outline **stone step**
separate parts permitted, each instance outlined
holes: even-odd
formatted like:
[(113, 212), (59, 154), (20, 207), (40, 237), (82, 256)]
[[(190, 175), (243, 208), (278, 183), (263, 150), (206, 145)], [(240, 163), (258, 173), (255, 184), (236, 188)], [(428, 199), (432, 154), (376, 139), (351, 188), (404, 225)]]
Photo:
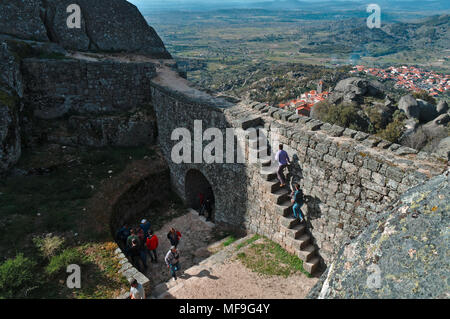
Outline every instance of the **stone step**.
[(296, 226), (300, 223), (298, 219), (291, 217), (281, 217), (280, 221), (282, 226), (286, 228), (291, 229)]
[(295, 240), (298, 241), (300, 246), (301, 251), (302, 250), (310, 244), (311, 237), (308, 234), (304, 233), (305, 234), (300, 235), (300, 237)]
[(266, 147), (267, 149), (267, 139), (266, 141), (265, 137), (258, 137), (255, 139), (249, 139), (249, 147), (253, 149), (258, 149), (258, 147)]
[(290, 197), (289, 199), (278, 205), (278, 209), (282, 209), (282, 213), (279, 214), (285, 217), (294, 217), (294, 213), (292, 209), (292, 205)]
[(263, 132), (265, 132), (265, 129), (263, 125), (257, 125), (259, 126), (255, 126), (256, 131), (257, 129), (258, 137), (259, 137), (263, 135)]
[[(277, 174), (276, 169), (273, 168), (269, 166), (269, 167), (266, 166), (261, 168), (260, 173), (263, 179), (267, 181), (270, 181), (274, 179), (277, 179)], [(277, 182), (279, 181), (277, 180), (276, 180)]]
[(243, 129), (245, 130), (252, 127), (258, 127), (260, 126), (262, 122), (262, 118), (258, 116), (248, 116), (248, 117), (243, 119), (239, 121), (239, 126)]
[(262, 167), (270, 167), (272, 163), (272, 161), (269, 157), (268, 159), (259, 159), (259, 163), (260, 162)]
[(271, 154), (270, 153), (270, 148), (269, 148), (266, 146), (259, 148), (257, 152), (259, 160), (260, 159), (270, 159)]
[(312, 260), (312, 259), (316, 254), (316, 250), (314, 246), (310, 244), (299, 251), (298, 256), (299, 258), (305, 262), (308, 262)]
[(300, 238), (300, 236), (304, 234), (306, 229), (306, 226), (302, 224), (298, 224), (293, 227), (288, 229), (286, 229), (286, 234), (290, 237), (294, 239), (296, 239)]
[(315, 257), (311, 260), (303, 263), (303, 268), (308, 272), (311, 274), (314, 274), (318, 269), (320, 265), (320, 261), (319, 257)]
[(301, 250), (309, 245), (310, 241), (310, 236), (306, 234), (302, 234), (298, 239), (286, 238), (286, 239), (297, 252), (301, 251)]
[(291, 205), (290, 201), (286, 201), (281, 204), (275, 206), (276, 210), (278, 214), (284, 217), (293, 216), (292, 207), (292, 203)]
[(265, 183), (266, 185), (270, 185), (268, 189), (271, 193), (275, 192), (281, 189), (280, 183), (277, 179), (273, 179), (269, 181), (266, 181)]
[(270, 194), (273, 199), (273, 202), (276, 202), (276, 204), (280, 205), (280, 204), (285, 202), (288, 200), (290, 200), (290, 191), (284, 188), (273, 192)]

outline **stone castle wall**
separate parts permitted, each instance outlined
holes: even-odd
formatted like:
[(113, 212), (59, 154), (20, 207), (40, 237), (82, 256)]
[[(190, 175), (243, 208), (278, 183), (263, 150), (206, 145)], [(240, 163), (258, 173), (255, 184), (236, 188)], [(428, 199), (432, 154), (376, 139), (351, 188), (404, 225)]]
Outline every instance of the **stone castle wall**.
[(185, 181), (187, 172), (192, 169), (200, 171), (206, 177), (214, 192), (216, 209), (215, 222), (225, 227), (243, 230), (247, 199), (246, 187), (247, 183), (244, 164), (193, 163), (194, 145), (192, 144), (191, 152), (192, 156), (192, 163), (186, 163), (176, 164), (171, 160), (172, 147), (180, 141), (171, 139), (173, 130), (180, 128), (186, 128), (191, 132), (193, 141), (194, 120), (203, 120), (203, 130), (212, 127), (219, 128), (225, 136), (225, 129), (232, 127), (225, 115), (225, 111), (231, 104), (227, 101), (216, 99), (202, 99), (178, 92), (172, 89), (153, 83), (151, 88), (152, 96), (152, 102), (158, 122), (158, 141), (163, 154), (168, 162), (171, 174), (171, 181), (173, 188), (180, 197), (187, 202), (186, 188), (193, 185), (186, 185)]
[[(273, 148), (278, 148), (278, 142), (283, 143), (290, 156), (293, 163), (289, 169), (288, 179), (299, 183), (308, 201), (303, 210), (307, 218), (308, 230), (312, 236), (314, 243), (325, 263), (330, 262), (344, 241), (355, 237), (369, 224), (377, 219), (380, 212), (407, 190), (418, 184), (444, 172), (448, 163), (439, 157), (390, 143), (364, 133), (342, 128), (288, 112), (256, 103), (243, 103), (237, 107), (251, 109), (255, 115), (259, 114), (262, 118), (268, 139), (272, 141), (277, 141)], [(246, 215), (246, 228), (251, 231), (265, 235), (280, 243), (289, 250), (293, 250), (292, 242), (287, 233), (287, 221), (283, 216), (282, 208), (276, 205), (271, 191), (271, 185), (262, 178), (259, 165), (250, 165), (247, 170), (248, 190), (248, 209)]]
[(52, 60), (32, 58), (24, 60), (22, 64), (22, 73), (24, 78), (26, 111), (37, 121), (45, 124), (33, 126), (41, 134), (45, 134), (50, 142), (61, 143), (68, 145), (85, 145), (98, 147), (110, 145), (131, 146), (154, 142), (156, 133), (156, 122), (149, 104), (151, 99), (149, 87), (150, 81), (155, 75), (155, 66), (151, 63), (120, 63), (112, 61), (90, 61), (70, 59)]
[(203, 120), (203, 130), (212, 127), (219, 127), (222, 131), (227, 127), (238, 127), (246, 119), (259, 119), (270, 141), (277, 141), (271, 148), (277, 147), (278, 141), (284, 144), (293, 161), (287, 178), (300, 184), (308, 201), (303, 209), (307, 219), (307, 228), (324, 263), (329, 263), (343, 242), (358, 235), (367, 225), (376, 220), (381, 211), (408, 189), (444, 171), (448, 164), (445, 160), (432, 155), (387, 142), (370, 135), (303, 117), (259, 103), (249, 101), (218, 108), (217, 101), (209, 103), (152, 83), (152, 103), (158, 118), (159, 132), (159, 142), (170, 167), (173, 187), (185, 199), (185, 177), (188, 170), (194, 168), (203, 173), (213, 187), (217, 203), (217, 222), (230, 224), (248, 231), (264, 235), (279, 243), (289, 251), (294, 251), (292, 237), (288, 235), (288, 218), (283, 217), (283, 208), (276, 203), (277, 198), (272, 192), (273, 183), (268, 183), (261, 173), (261, 165), (248, 163), (242, 164), (176, 164), (171, 161), (170, 154), (175, 142), (170, 139), (174, 128), (185, 127), (193, 133), (193, 120)]

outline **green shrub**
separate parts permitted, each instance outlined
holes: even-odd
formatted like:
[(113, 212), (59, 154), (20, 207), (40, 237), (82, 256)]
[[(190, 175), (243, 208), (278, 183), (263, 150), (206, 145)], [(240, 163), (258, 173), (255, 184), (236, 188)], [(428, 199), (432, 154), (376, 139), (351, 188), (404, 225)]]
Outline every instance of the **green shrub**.
[(314, 107), (317, 118), (322, 121), (325, 122), (338, 125), (342, 127), (354, 129), (360, 131), (366, 131), (367, 127), (367, 123), (358, 113), (359, 109), (355, 105), (349, 104), (344, 104), (334, 105), (327, 102), (321, 102)]
[(63, 270), (65, 271), (68, 265), (73, 264), (81, 264), (84, 262), (84, 258), (77, 248), (70, 248), (65, 250), (60, 254), (52, 257), (49, 263), (46, 268), (47, 274), (51, 275), (55, 275)]
[(33, 241), (35, 245), (39, 250), (44, 257), (49, 258), (53, 257), (54, 256), (60, 251), (64, 244), (64, 239), (58, 236), (48, 236), (44, 237), (37, 237), (33, 238)]
[(230, 245), (237, 240), (236, 239), (234, 236), (230, 236), (224, 241), (223, 246), (226, 247)]
[(367, 112), (367, 115), (370, 121), (369, 129), (368, 130), (370, 134), (374, 134), (380, 131), (385, 128), (386, 124), (384, 121), (382, 116), (378, 110), (374, 108), (370, 108)]
[(13, 259), (9, 259), (0, 265), (0, 298), (7, 298), (22, 297), (24, 290), (31, 287), (35, 281), (35, 274), (34, 270), (36, 263), (29, 259), (24, 257), (23, 254), (19, 254)]
[(404, 131), (404, 122), (406, 118), (406, 116), (403, 112), (399, 111), (396, 111), (393, 116), (393, 121), (387, 125), (385, 129), (381, 131), (377, 134), (380, 138), (384, 139), (393, 143), (398, 143), (399, 139), (402, 135)]

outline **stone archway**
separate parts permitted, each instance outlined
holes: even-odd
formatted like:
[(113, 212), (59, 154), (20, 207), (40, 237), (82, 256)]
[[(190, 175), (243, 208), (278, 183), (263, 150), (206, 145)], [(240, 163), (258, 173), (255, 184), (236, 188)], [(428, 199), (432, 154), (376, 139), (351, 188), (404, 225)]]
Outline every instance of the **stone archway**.
[(212, 204), (212, 219), (214, 222), (215, 212), (215, 199), (213, 190), (211, 185), (207, 178), (197, 169), (191, 169), (186, 173), (185, 182), (185, 196), (187, 205), (195, 210), (200, 211), (201, 206), (200, 203), (201, 193), (205, 200), (209, 198)]

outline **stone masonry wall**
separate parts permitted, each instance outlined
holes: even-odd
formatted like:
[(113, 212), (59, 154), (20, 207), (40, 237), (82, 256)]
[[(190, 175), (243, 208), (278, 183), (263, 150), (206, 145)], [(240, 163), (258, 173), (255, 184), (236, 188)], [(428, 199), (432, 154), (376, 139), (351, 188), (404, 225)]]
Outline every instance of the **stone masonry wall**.
[(225, 135), (225, 129), (231, 126), (225, 116), (224, 111), (232, 104), (218, 99), (212, 100), (196, 98), (153, 83), (151, 88), (152, 94), (152, 102), (158, 121), (158, 139), (163, 154), (169, 164), (171, 175), (171, 181), (173, 188), (182, 199), (186, 201), (186, 188), (191, 185), (185, 185), (186, 174), (191, 169), (195, 169), (201, 172), (212, 186), (215, 198), (215, 223), (238, 230), (243, 230), (247, 199), (245, 164), (225, 164), (187, 163), (176, 164), (171, 160), (172, 147), (180, 141), (171, 141), (172, 131), (177, 128), (186, 128), (193, 134), (194, 120), (203, 120), (203, 130), (212, 127), (219, 128)]
[(111, 61), (91, 61), (71, 59), (56, 59), (52, 60), (32, 58), (23, 60), (22, 71), (24, 82), (26, 112), (35, 119), (33, 127), (35, 134), (43, 134), (51, 142), (61, 143), (71, 145), (85, 145), (99, 147), (108, 145), (131, 146), (154, 142), (156, 133), (156, 122), (149, 104), (151, 100), (149, 87), (151, 79), (155, 76), (155, 66), (151, 63), (122, 63)]
[[(376, 137), (297, 115), (259, 103), (244, 102), (237, 105), (237, 109), (248, 109), (261, 116), (269, 139), (277, 142), (272, 145), (277, 151), (278, 141), (283, 143), (291, 158), (293, 164), (289, 169), (288, 179), (299, 183), (308, 201), (303, 210), (307, 218), (307, 228), (324, 263), (330, 263), (343, 242), (358, 235), (369, 223), (373, 222), (381, 211), (408, 189), (445, 171), (448, 163), (445, 159), (384, 141)], [(275, 205), (270, 186), (261, 176), (259, 165), (249, 165), (247, 170), (248, 190), (248, 209), (246, 215), (246, 228), (252, 232), (259, 233), (273, 239), (288, 250), (293, 250), (292, 242), (287, 233), (287, 225), (280, 207)]]
[(286, 208), (276, 204), (280, 197), (273, 193), (274, 184), (267, 181), (261, 171), (261, 164), (204, 164), (176, 164), (171, 161), (171, 149), (178, 141), (171, 141), (172, 130), (183, 127), (192, 132), (194, 120), (203, 120), (203, 131), (210, 127), (220, 128), (223, 133), (226, 127), (241, 127), (243, 122), (255, 124), (245, 127), (264, 126), (265, 133), (272, 142), (272, 149), (277, 147), (279, 142), (284, 143), (293, 163), (289, 169), (289, 181), (300, 183), (307, 200), (303, 208), (307, 221), (307, 231), (312, 238), (312, 242), (322, 259), (322, 264), (330, 263), (343, 242), (355, 237), (368, 225), (376, 219), (378, 213), (401, 194), (410, 188), (444, 171), (448, 165), (445, 159), (388, 142), (367, 134), (325, 123), (252, 101), (244, 101), (234, 104), (197, 93), (193, 94), (177, 91), (176, 86), (168, 87), (171, 81), (158, 80), (162, 85), (152, 81), (152, 103), (156, 113), (159, 127), (159, 143), (171, 170), (171, 181), (176, 192), (184, 199), (186, 190), (185, 177), (189, 169), (197, 169), (204, 175), (212, 186), (216, 200), (216, 222), (264, 235), (279, 243), (289, 251), (295, 252), (290, 225), (291, 219), (285, 217)]

